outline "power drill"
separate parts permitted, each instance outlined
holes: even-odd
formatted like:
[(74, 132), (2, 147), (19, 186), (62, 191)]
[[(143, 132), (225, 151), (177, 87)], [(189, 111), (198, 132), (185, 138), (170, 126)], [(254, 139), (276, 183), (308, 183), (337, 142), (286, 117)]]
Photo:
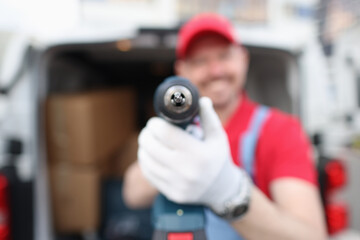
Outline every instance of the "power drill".
[[(155, 200), (153, 207), (153, 212), (152, 219), (154, 226), (153, 240), (206, 240), (205, 227), (205, 215), (203, 206), (197, 205), (178, 204), (170, 201), (163, 195), (159, 194)], [(176, 76), (165, 78), (165, 80), (158, 87), (155, 92), (154, 99), (154, 108), (157, 115), (162, 118), (184, 129), (191, 125), (199, 112), (199, 94), (197, 89), (188, 79)]]

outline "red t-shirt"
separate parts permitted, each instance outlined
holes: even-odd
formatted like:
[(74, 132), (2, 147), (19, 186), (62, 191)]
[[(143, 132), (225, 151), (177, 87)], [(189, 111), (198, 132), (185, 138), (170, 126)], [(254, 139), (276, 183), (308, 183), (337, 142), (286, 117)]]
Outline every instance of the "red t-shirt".
[[(312, 158), (311, 146), (298, 120), (292, 116), (271, 108), (269, 115), (261, 130), (256, 147), (254, 162), (254, 180), (259, 189), (261, 189), (271, 199), (269, 188), (272, 181), (282, 177), (293, 177), (301, 179), (317, 185), (317, 176)], [(259, 105), (253, 102), (244, 94), (242, 94), (241, 101), (235, 112), (230, 118), (225, 126), (225, 130), (227, 133), (234, 163), (239, 166), (242, 166), (242, 160), (238, 158), (240, 157), (239, 141), (247, 129), (254, 111)]]

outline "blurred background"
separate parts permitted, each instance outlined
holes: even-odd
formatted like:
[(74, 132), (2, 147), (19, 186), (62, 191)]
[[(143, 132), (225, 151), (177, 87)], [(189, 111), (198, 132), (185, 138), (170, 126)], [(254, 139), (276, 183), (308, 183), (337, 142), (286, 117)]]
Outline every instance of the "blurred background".
[(26, 240), (72, 240), (79, 239), (94, 240), (151, 239), (150, 209), (130, 210), (124, 205), (121, 194), (122, 180), (125, 170), (136, 159), (137, 134), (153, 114), (152, 100), (155, 88), (166, 77), (172, 75), (175, 56), (176, 33), (183, 22), (200, 12), (217, 12), (229, 18), (235, 24), (237, 37), (249, 51), (251, 60), (246, 88), (251, 98), (266, 105), (273, 106), (297, 116), (301, 121), (313, 145), (325, 213), (331, 239), (360, 239), (360, 133), (360, 1), (355, 0), (105, 0), (0, 0), (0, 239)]

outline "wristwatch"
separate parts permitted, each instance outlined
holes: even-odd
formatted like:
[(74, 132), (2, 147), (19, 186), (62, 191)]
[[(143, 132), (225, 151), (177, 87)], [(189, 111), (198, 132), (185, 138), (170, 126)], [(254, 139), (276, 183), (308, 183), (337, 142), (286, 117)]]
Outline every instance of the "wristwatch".
[(232, 198), (228, 200), (224, 203), (224, 211), (221, 213), (216, 213), (217, 215), (226, 220), (230, 222), (236, 220), (237, 220), (244, 216), (247, 212), (249, 208), (250, 201), (251, 195), (251, 191), (253, 186), (252, 182), (244, 170), (241, 171), (244, 171), (243, 178), (244, 176), (244, 181), (239, 190), (237, 194)]

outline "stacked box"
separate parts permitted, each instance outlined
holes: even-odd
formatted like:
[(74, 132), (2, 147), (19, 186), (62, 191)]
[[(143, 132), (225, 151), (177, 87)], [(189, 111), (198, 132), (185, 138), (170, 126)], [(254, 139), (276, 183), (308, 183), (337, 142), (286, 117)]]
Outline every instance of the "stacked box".
[(82, 168), (74, 167), (65, 163), (66, 164), (58, 164), (53, 166), (49, 166), (49, 177), (51, 189), (50, 194), (52, 200), (52, 204), (54, 225), (57, 232), (65, 233), (88, 232), (96, 230), (99, 224), (100, 214), (100, 187), (99, 174), (97, 170), (91, 167), (84, 167)]
[(104, 166), (102, 175), (105, 176), (115, 178), (122, 178), (124, 175), (128, 167), (137, 160), (138, 142), (138, 137), (139, 133), (138, 132), (134, 132), (128, 140), (119, 150), (118, 154), (113, 158), (109, 159), (109, 160)]
[(136, 99), (135, 92), (131, 89), (118, 89), (97, 91), (76, 94), (56, 95), (49, 98), (46, 104), (47, 144), (48, 164), (50, 184), (50, 189), (55, 228), (59, 232), (76, 232), (93, 231), (97, 229), (99, 222), (100, 177), (103, 169), (110, 161), (118, 155), (119, 150), (125, 145), (136, 129)]

